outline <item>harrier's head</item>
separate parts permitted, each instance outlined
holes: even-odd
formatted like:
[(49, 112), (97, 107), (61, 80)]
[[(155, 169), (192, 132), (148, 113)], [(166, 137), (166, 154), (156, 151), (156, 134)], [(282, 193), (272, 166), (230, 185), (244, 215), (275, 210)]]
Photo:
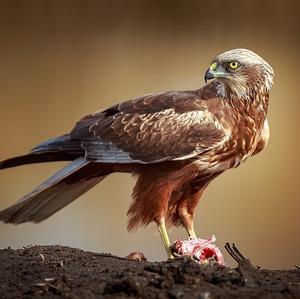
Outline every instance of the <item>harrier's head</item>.
[(273, 83), (274, 72), (271, 66), (257, 54), (247, 49), (235, 49), (228, 51), (221, 54), (214, 59), (210, 67), (205, 74), (205, 81), (216, 78), (216, 80), (219, 84), (217, 85), (220, 96), (226, 97), (230, 95), (247, 99), (258, 93), (268, 93)]

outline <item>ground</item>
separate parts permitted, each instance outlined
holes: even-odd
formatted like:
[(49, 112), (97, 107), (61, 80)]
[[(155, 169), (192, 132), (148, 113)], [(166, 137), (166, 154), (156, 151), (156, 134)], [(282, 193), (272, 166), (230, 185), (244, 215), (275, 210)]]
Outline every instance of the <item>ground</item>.
[(300, 298), (300, 269), (286, 270), (268, 270), (252, 266), (250, 262), (239, 255), (232, 252), (238, 263), (238, 267), (234, 269), (213, 264), (201, 265), (187, 257), (171, 261), (156, 262), (134, 261), (106, 254), (86, 252), (81, 250), (55, 245), (57, 246), (32, 246), (17, 250), (9, 249), (0, 250), (0, 298), (120, 298), (196, 298), (200, 299), (225, 298)]

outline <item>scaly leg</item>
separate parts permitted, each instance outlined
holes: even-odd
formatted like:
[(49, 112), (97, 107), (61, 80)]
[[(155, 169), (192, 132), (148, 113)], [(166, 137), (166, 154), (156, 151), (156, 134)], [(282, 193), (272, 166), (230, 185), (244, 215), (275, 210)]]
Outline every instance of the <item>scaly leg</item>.
[(185, 227), (190, 238), (197, 238), (194, 228), (194, 210), (198, 203), (206, 186), (204, 186), (196, 192), (186, 197), (181, 199), (181, 201), (178, 206), (178, 213), (184, 227)]
[(165, 249), (168, 257), (170, 259), (174, 259), (174, 257), (171, 250), (171, 246), (167, 231), (165, 224), (165, 219), (163, 218), (157, 223), (159, 232)]
[(183, 206), (178, 209), (179, 214), (180, 218), (184, 227), (185, 227), (190, 238), (197, 238), (194, 228), (193, 214), (192, 216), (192, 214), (188, 212), (187, 208), (184, 206)]

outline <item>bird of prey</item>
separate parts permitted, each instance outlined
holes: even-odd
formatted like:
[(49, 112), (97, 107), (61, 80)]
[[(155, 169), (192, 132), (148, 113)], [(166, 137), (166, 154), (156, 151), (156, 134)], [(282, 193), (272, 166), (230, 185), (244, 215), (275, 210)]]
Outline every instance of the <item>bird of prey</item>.
[(270, 65), (256, 53), (246, 49), (233, 49), (219, 55), (214, 59), (205, 74), (205, 84), (201, 89), (184, 91), (172, 91), (150, 94), (131, 99), (112, 106), (105, 110), (96, 112), (82, 118), (69, 133), (46, 141), (33, 148), (29, 153), (0, 162), (0, 169), (26, 164), (64, 160), (71, 162), (14, 204), (0, 212), (0, 220), (4, 222), (18, 224), (30, 221), (37, 223), (47, 218), (80, 196), (101, 181), (108, 175), (115, 172), (131, 173), (137, 175), (137, 181), (133, 191), (133, 200), (128, 211), (128, 230), (130, 231), (153, 222), (157, 224), (168, 257), (172, 257), (166, 226), (183, 225), (191, 238), (196, 238), (194, 227), (194, 211), (204, 190), (213, 179), (228, 169), (237, 167), (241, 163), (264, 148), (269, 138), (269, 128), (266, 116), (268, 108), (269, 94), (273, 81), (274, 72)]

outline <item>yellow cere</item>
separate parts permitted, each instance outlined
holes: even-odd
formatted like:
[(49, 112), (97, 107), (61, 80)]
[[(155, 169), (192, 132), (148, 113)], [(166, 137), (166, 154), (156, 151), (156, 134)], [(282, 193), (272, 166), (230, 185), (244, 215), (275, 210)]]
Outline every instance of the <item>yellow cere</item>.
[(211, 64), (210, 69), (210, 70), (215, 71), (217, 67), (217, 63), (215, 62)]

